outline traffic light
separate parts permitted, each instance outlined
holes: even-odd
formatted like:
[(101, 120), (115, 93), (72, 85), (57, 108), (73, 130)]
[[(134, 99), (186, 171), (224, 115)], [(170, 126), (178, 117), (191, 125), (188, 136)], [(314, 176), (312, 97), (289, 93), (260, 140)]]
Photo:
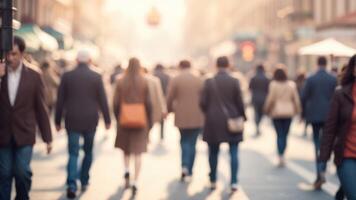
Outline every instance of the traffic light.
[(240, 45), (241, 54), (242, 58), (245, 62), (250, 62), (254, 60), (255, 56), (256, 47), (254, 43), (250, 41), (244, 41), (246, 42), (242, 42)]

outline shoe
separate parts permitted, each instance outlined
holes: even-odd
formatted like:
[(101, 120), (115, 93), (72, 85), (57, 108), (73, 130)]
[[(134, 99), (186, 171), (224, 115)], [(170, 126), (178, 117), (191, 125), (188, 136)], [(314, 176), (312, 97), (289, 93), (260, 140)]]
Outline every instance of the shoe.
[(316, 180), (313, 185), (315, 191), (316, 190), (321, 190), (322, 185), (326, 182), (325, 176), (323, 175), (319, 175), (319, 176)]
[(124, 175), (125, 183), (124, 187), (126, 188), (126, 189), (130, 187), (130, 175), (127, 171)]
[(216, 189), (216, 182), (210, 182), (210, 190), (212, 191)]
[(183, 168), (182, 171), (181, 178), (181, 182), (184, 182), (186, 178), (189, 174), (187, 169), (185, 168)]
[(132, 187), (132, 196), (135, 196), (137, 193), (137, 188), (134, 184)]
[(279, 157), (279, 160), (277, 166), (279, 168), (284, 168), (285, 166), (285, 162), (283, 157)]
[(72, 199), (76, 198), (76, 192), (73, 190), (68, 188), (67, 191), (67, 197), (68, 199)]
[(231, 187), (231, 192), (233, 193), (237, 191), (238, 189), (238, 185), (236, 184), (232, 184)]
[(88, 187), (88, 185), (82, 185), (81, 190), (81, 192), (86, 192)]

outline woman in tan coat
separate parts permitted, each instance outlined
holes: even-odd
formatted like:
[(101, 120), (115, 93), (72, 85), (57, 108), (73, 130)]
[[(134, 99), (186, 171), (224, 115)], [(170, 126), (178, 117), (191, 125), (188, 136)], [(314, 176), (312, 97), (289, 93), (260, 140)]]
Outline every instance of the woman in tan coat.
[(273, 124), (275, 128), (277, 135), (277, 145), (278, 149), (279, 161), (278, 166), (283, 168), (284, 164), (284, 156), (285, 150), (287, 146), (287, 138), (289, 130), (292, 120), (292, 118), (301, 112), (301, 106), (299, 97), (296, 85), (293, 81), (289, 81), (284, 67), (280, 66), (275, 70), (273, 80), (270, 84), (267, 99), (265, 103), (264, 109), (267, 115), (269, 115), (273, 120)]
[[(141, 154), (147, 151), (148, 136), (149, 130), (152, 125), (151, 112), (151, 104), (149, 96), (148, 85), (141, 68), (139, 60), (135, 58), (130, 59), (128, 68), (123, 76), (118, 79), (115, 91), (113, 106), (115, 115), (118, 121), (117, 130), (117, 135), (115, 143), (115, 147), (119, 148), (124, 152), (125, 180), (125, 186), (127, 189), (130, 185), (130, 175), (129, 171), (130, 157), (133, 156), (135, 161), (135, 169), (134, 180), (132, 184), (132, 191), (134, 196), (137, 190), (136, 182), (138, 178), (141, 166)], [(124, 126), (122, 122), (123, 112), (124, 105), (144, 105), (145, 118), (147, 123), (140, 127)], [(136, 113), (132, 112), (130, 116), (136, 115)]]

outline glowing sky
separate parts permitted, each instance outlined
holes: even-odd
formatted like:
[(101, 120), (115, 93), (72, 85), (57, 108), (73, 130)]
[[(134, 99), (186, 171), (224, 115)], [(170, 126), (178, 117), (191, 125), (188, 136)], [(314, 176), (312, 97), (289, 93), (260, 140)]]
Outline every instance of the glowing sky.
[[(118, 19), (117, 24), (120, 24), (120, 32), (126, 31), (130, 32), (129, 38), (125, 38), (130, 40), (123, 42), (127, 45), (124, 47), (128, 56), (138, 56), (144, 63), (152, 64), (159, 62), (172, 63), (181, 58), (184, 53), (182, 49), (182, 42), (184, 30), (185, 4), (185, 0), (107, 0), (104, 9), (106, 15)], [(149, 26), (146, 22), (146, 16), (153, 7), (157, 8), (161, 16), (161, 22), (159, 26), (154, 28)], [(113, 21), (110, 25), (115, 26), (117, 21)], [(116, 33), (119, 35), (123, 33)]]

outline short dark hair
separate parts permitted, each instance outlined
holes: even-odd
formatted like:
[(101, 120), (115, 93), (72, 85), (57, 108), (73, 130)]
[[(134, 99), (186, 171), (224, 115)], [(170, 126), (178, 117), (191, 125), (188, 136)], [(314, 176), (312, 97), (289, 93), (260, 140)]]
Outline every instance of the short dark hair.
[(164, 68), (162, 64), (157, 64), (155, 68), (157, 70), (162, 70)]
[(217, 63), (217, 67), (221, 68), (225, 68), (229, 67), (229, 59), (225, 56), (221, 56), (223, 57), (218, 57), (217, 60), (216, 65)]
[(26, 44), (23, 38), (22, 38), (18, 36), (14, 36), (14, 45), (18, 46), (20, 52), (22, 53), (24, 52), (26, 48)]
[(258, 66), (257, 64), (256, 70), (259, 72), (264, 72), (265, 71), (265, 67), (261, 64), (259, 64)]
[(326, 67), (327, 65), (327, 61), (326, 57), (322, 56), (318, 58), (317, 63), (319, 67)]
[(273, 79), (277, 81), (282, 82), (287, 81), (288, 77), (284, 66), (280, 65), (279, 65), (274, 72)]
[(190, 61), (186, 60), (182, 60), (181, 62), (180, 60), (179, 66), (180, 68), (185, 69), (192, 67), (191, 66), (191, 65)]

